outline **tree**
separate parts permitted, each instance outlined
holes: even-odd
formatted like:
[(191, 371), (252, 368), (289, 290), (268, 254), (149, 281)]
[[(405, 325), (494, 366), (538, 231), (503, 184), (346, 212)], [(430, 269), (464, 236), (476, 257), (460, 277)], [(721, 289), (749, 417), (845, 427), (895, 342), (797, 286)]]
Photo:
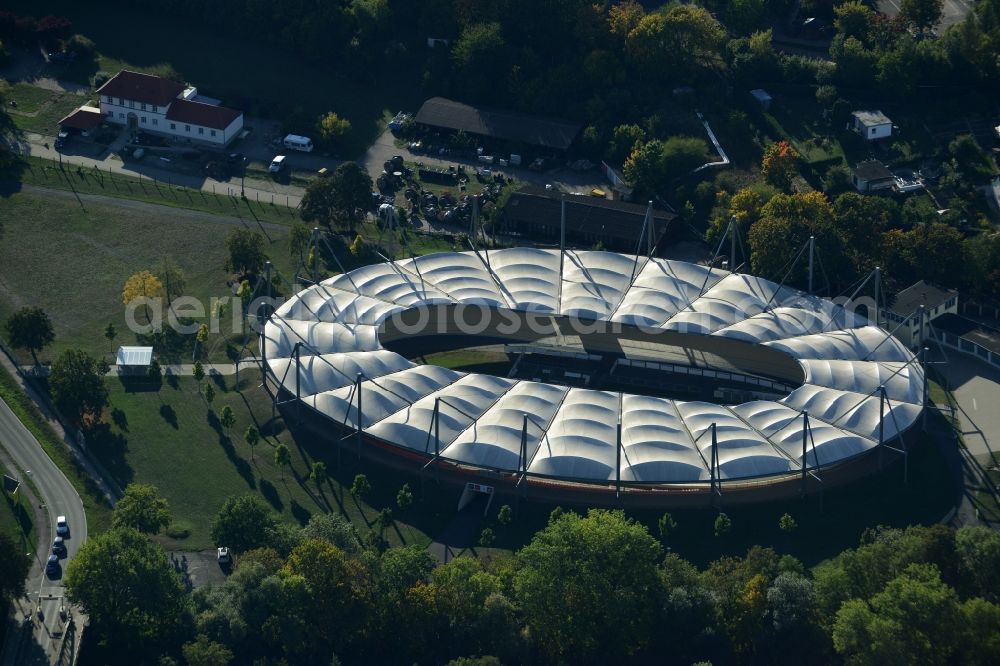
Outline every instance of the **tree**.
[(396, 503), (398, 508), (402, 511), (404, 511), (412, 505), (414, 500), (413, 494), (408, 484), (403, 484), (397, 494)]
[(797, 529), (797, 523), (791, 515), (785, 512), (779, 519), (779, 528), (786, 533), (791, 533)]
[(645, 140), (646, 134), (642, 127), (636, 124), (623, 124), (614, 128), (611, 141), (608, 150), (608, 157), (612, 164), (621, 163), (628, 157), (636, 146)]
[(511, 523), (513, 519), (513, 512), (509, 504), (503, 504), (498, 511), (497, 519), (498, 525), (505, 526)]
[(392, 526), (394, 521), (392, 509), (389, 507), (385, 507), (379, 511), (376, 521), (380, 532), (380, 536), (384, 537), (384, 532)]
[[(649, 641), (654, 623), (659, 588), (656, 564), (662, 553), (661, 547), (641, 524), (626, 518), (622, 511), (589, 510), (586, 518), (569, 511), (552, 520), (516, 555), (518, 565), (513, 582), (515, 595), (523, 611), (528, 631), (550, 660), (568, 663), (596, 660), (612, 663), (635, 652)], [(567, 602), (573, 611), (567, 613)]]
[(875, 12), (859, 0), (850, 0), (834, 8), (835, 19), (834, 24), (838, 32), (845, 37), (852, 37), (864, 43), (867, 42), (871, 23), (875, 16)]
[(300, 264), (305, 263), (303, 254), (310, 244), (312, 231), (306, 225), (300, 222), (294, 222), (289, 230), (289, 252), (293, 257), (298, 256)]
[(495, 534), (492, 528), (486, 526), (481, 532), (478, 542), (479, 545), (483, 547), (491, 547), (495, 540)]
[(349, 554), (358, 554), (361, 549), (361, 544), (352, 524), (339, 515), (318, 513), (312, 515), (307, 523), (302, 529), (302, 539), (319, 539), (329, 542)]
[(66, 595), (72, 602), (78, 604), (89, 617), (89, 626), (100, 638), (101, 642), (126, 655), (155, 654), (155, 646), (164, 647), (177, 638), (184, 624), (188, 600), (183, 584), (171, 565), (164, 550), (134, 528), (114, 527), (109, 531), (90, 536), (67, 566), (65, 577)]
[(159, 300), (164, 297), (165, 291), (161, 281), (149, 271), (140, 271), (127, 279), (123, 287), (122, 294), (123, 304), (127, 306), (137, 299), (144, 299), (142, 306), (146, 316), (147, 322), (151, 322), (151, 312), (150, 301), (152, 301), (159, 310), (160, 305)]
[(360, 473), (355, 476), (349, 493), (357, 500), (363, 499), (371, 492), (372, 488), (366, 474)]
[(838, 98), (839, 97), (839, 93), (836, 87), (828, 84), (818, 86), (815, 95), (817, 102), (825, 109), (830, 109)]
[(667, 9), (643, 16), (628, 34), (625, 45), (626, 56), (649, 80), (662, 81), (669, 76), (673, 80), (692, 81), (698, 67), (718, 61), (725, 38), (725, 30), (704, 8), (693, 5), (674, 4)]
[(54, 334), (52, 322), (48, 316), (40, 307), (24, 307), (11, 315), (6, 322), (6, 329), (9, 343), (15, 348), (28, 350), (32, 355), (35, 365), (39, 365), (36, 353), (54, 341)]
[(281, 443), (275, 448), (274, 455), (274, 463), (282, 469), (282, 479), (284, 479), (284, 469), (290, 465), (290, 454), (289, 450), (285, 444)]
[(212, 641), (204, 634), (199, 634), (195, 641), (184, 644), (181, 651), (188, 666), (226, 666), (233, 660), (233, 652), (223, 644)]
[(658, 520), (658, 528), (661, 540), (665, 541), (668, 537), (676, 531), (678, 525), (676, 521), (669, 512), (665, 512)]
[(169, 258), (164, 258), (157, 269), (156, 274), (163, 286), (166, 298), (169, 302), (183, 294), (186, 286), (186, 279), (182, 270)]
[(206, 402), (209, 406), (210, 410), (215, 397), (216, 397), (216, 392), (214, 387), (211, 383), (207, 383), (203, 388), (202, 393)]
[(968, 596), (980, 596), (991, 602), (1000, 602), (1000, 534), (986, 527), (978, 526), (974, 527), (964, 527), (956, 531), (956, 553), (964, 587), (967, 591)]
[(769, 182), (781, 188), (787, 188), (794, 176), (798, 173), (797, 166), (801, 156), (789, 142), (782, 140), (769, 145), (765, 151), (762, 160), (762, 172)]
[(720, 537), (730, 533), (732, 526), (732, 522), (729, 516), (725, 512), (720, 512), (714, 522), (714, 533), (716, 537)]
[(154, 485), (132, 483), (127, 485), (123, 495), (115, 505), (112, 522), (113, 527), (133, 528), (144, 534), (155, 534), (170, 524), (171, 516), (167, 500), (158, 495), (158, 490)]
[(260, 232), (251, 229), (237, 228), (229, 233), (226, 240), (227, 256), (225, 268), (241, 276), (258, 274), (263, 268), (267, 258), (265, 250), (266, 240)]
[(320, 488), (326, 481), (328, 477), (326, 465), (325, 462), (317, 461), (313, 463), (310, 474), (310, 479)]
[(729, 4), (726, 14), (726, 25), (737, 34), (746, 35), (760, 28), (767, 13), (767, 5), (765, 0), (733, 0)]
[(228, 546), (238, 553), (270, 545), (277, 525), (274, 515), (258, 496), (248, 494), (228, 498), (212, 523), (211, 535), (214, 543), (218, 546)]
[(227, 433), (235, 424), (236, 420), (235, 415), (232, 409), (229, 405), (224, 405), (220, 413), (220, 423)]
[(244, 440), (251, 452), (251, 459), (254, 460), (254, 450), (259, 441), (259, 431), (253, 424), (249, 424), (244, 434)]
[(341, 117), (336, 113), (332, 111), (323, 115), (319, 118), (318, 125), (319, 134), (322, 141), (329, 146), (333, 146), (340, 142), (351, 130), (351, 123), (346, 119)]
[(488, 98), (496, 95), (493, 83), (506, 73), (508, 59), (508, 49), (501, 25), (497, 22), (481, 22), (465, 26), (451, 50), (451, 58), (460, 80), (467, 85), (473, 98)]
[(114, 340), (117, 335), (117, 331), (113, 323), (109, 323), (104, 332), (104, 337), (111, 343), (112, 347), (112, 354), (114, 351)]
[(7, 533), (3, 531), (0, 535), (0, 605), (6, 607), (8, 602), (25, 594), (25, 584), (31, 568), (31, 559), (26, 555), (20, 544)]
[(919, 30), (924, 31), (934, 27), (941, 19), (943, 11), (944, 0), (902, 0), (900, 4), (900, 16)]
[(614, 4), (608, 9), (608, 21), (611, 34), (623, 42), (626, 38), (636, 27), (645, 14), (645, 11), (642, 5), (634, 0), (625, 0), (622, 2)]
[(636, 146), (625, 162), (624, 173), (626, 179), (644, 191), (653, 192), (705, 162), (708, 150), (707, 145), (702, 139), (692, 137), (676, 136), (663, 141), (655, 140)]
[(200, 386), (201, 382), (204, 381), (206, 374), (203, 366), (201, 361), (197, 361), (193, 364), (192, 373), (193, 377)]
[(314, 180), (308, 187), (301, 203), (300, 212), (302, 219), (307, 222), (319, 222), (331, 229), (335, 220), (346, 221), (348, 229), (353, 233), (355, 226), (360, 219), (359, 211), (365, 211), (371, 203), (372, 181), (366, 172), (355, 162), (345, 162), (336, 168), (328, 178)]
[(937, 568), (928, 564), (910, 564), (901, 574), (886, 585), (884, 590), (868, 600), (852, 599), (845, 602), (837, 612), (832, 634), (835, 648), (849, 663), (866, 664), (902, 663), (939, 664), (951, 663), (953, 658), (962, 648), (961, 642), (963, 618), (956, 592), (941, 581)]
[(104, 381), (108, 368), (107, 364), (80, 350), (66, 350), (53, 362), (49, 378), (49, 388), (54, 401), (58, 409), (75, 423), (80, 423), (86, 419), (97, 421), (108, 402), (108, 390)]
[(197, 356), (199, 348), (202, 348), (207, 341), (209, 334), (209, 330), (208, 325), (203, 323), (199, 327), (196, 334), (196, 343), (195, 356)]
[[(370, 583), (372, 577), (366, 567), (360, 560), (349, 557), (341, 550), (328, 542), (309, 538), (293, 548), (280, 574), (287, 583), (298, 579), (305, 586), (301, 600), (307, 612), (310, 627), (316, 626), (337, 627), (336, 631), (307, 631), (299, 638), (304, 642), (302, 652), (314, 655), (324, 652), (322, 646), (335, 651), (343, 648), (363, 629), (372, 603)], [(295, 663), (317, 663), (317, 658), (299, 659)]]

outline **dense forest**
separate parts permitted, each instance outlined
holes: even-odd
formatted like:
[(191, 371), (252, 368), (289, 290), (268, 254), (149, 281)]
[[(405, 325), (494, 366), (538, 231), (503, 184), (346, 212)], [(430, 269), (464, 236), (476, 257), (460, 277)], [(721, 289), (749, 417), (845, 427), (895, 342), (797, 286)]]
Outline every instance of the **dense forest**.
[[(742, 557), (722, 557), (699, 569), (669, 549), (676, 524), (668, 513), (660, 522), (659, 539), (619, 511), (592, 510), (585, 515), (556, 509), (545, 526), (519, 552), (482, 559), (464, 556), (438, 566), (420, 546), (384, 548), (378, 539), (361, 539), (340, 516), (315, 515), (302, 530), (277, 522), (261, 499), (247, 496), (230, 499), (219, 515), (212, 534), (239, 550), (236, 568), (224, 584), (186, 593), (161, 547), (150, 542), (116, 509), (116, 528), (88, 541), (67, 570), (68, 593), (89, 612), (92, 663), (143, 659), (169, 665), (182, 656), (187, 664), (464, 664), (715, 663), (990, 664), (1000, 652), (1000, 533), (984, 528), (919, 527), (869, 530), (858, 545), (808, 571), (795, 557), (755, 545)], [(725, 538), (725, 514), (720, 514), (716, 529)]]

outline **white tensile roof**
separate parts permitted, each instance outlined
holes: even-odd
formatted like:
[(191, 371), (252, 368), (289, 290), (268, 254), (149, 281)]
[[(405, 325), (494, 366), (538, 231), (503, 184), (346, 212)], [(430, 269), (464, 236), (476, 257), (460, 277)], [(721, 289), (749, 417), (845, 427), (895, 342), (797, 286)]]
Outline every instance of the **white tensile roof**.
[[(361, 427), (367, 435), (407, 450), (479, 468), (596, 483), (680, 484), (707, 481), (712, 475), (712, 430), (715, 426), (718, 479), (738, 479), (792, 473), (833, 464), (873, 449), (878, 443), (881, 413), (886, 440), (914, 424), (922, 409), (923, 373), (910, 351), (881, 328), (827, 300), (756, 277), (683, 262), (605, 252), (515, 248), (483, 252), (443, 253), (363, 267), (303, 290), (278, 309), (265, 328), (261, 349), (274, 379), (310, 407), (345, 427), (358, 428), (357, 393), (360, 382), (363, 400)], [(422, 305), (462, 304), (610, 322), (729, 339), (731, 344), (761, 345), (795, 359), (803, 373), (802, 385), (780, 400), (755, 400), (737, 405), (677, 400), (465, 373), (434, 366), (417, 365), (382, 347), (378, 328), (390, 315)], [(802, 453), (804, 411), (811, 429), (804, 462)]]

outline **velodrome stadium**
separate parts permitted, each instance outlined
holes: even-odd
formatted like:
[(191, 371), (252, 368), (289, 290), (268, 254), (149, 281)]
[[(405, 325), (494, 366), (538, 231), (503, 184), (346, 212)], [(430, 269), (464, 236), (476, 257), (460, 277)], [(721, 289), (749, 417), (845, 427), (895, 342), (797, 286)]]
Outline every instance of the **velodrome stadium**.
[[(867, 318), (819, 297), (754, 276), (683, 262), (614, 252), (523, 248), (443, 253), (365, 266), (307, 287), (274, 311), (263, 328), (260, 343), (265, 372), (280, 405), (294, 405), (296, 416), (346, 452), (450, 482), (487, 484), (499, 491), (566, 502), (664, 505), (707, 501), (721, 495), (728, 501), (754, 501), (809, 492), (875, 472), (905, 450), (904, 435), (921, 416), (926, 388), (920, 362), (902, 343)], [(513, 360), (499, 373), (464, 372), (414, 361), (430, 351), (492, 346)]]

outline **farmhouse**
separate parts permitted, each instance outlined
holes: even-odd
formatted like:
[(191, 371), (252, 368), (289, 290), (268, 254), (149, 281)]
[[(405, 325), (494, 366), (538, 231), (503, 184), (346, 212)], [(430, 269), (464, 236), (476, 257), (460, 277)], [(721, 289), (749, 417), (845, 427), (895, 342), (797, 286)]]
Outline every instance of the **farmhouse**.
[[(958, 310), (958, 292), (921, 280), (897, 293), (889, 307), (881, 309), (881, 315), (887, 329), (891, 331), (895, 337), (908, 346), (914, 348), (923, 342), (929, 336), (929, 325), (944, 314), (956, 314)], [(923, 315), (921, 316), (920, 306), (923, 306)]]
[(98, 89), (101, 111), (107, 121), (137, 130), (159, 134), (193, 143), (206, 144), (222, 147), (231, 142), (243, 129), (243, 115), (240, 111), (222, 106), (216, 100), (200, 96), (196, 88), (163, 77), (123, 70)]
[(886, 189), (892, 189), (895, 184), (895, 177), (883, 163), (877, 160), (869, 160), (859, 163), (854, 169), (852, 175), (852, 183), (857, 190), (862, 193), (868, 193)]
[(852, 129), (868, 141), (874, 141), (890, 137), (892, 132), (892, 121), (880, 111), (861, 111), (852, 112)]

